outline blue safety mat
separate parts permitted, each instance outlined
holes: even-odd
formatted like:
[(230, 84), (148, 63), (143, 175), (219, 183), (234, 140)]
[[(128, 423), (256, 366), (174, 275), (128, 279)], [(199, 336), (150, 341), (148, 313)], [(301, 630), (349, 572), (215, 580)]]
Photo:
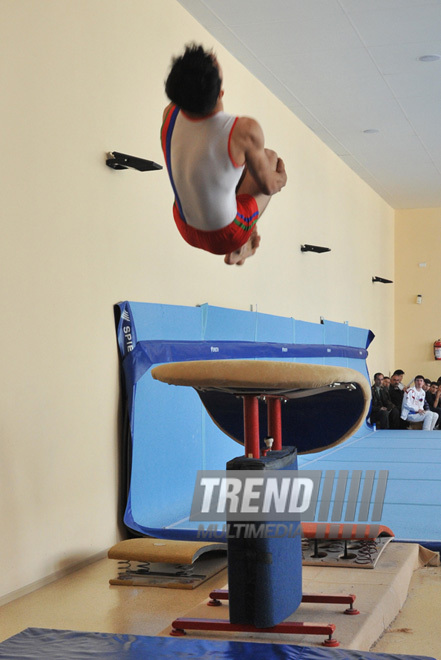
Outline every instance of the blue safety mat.
[(385, 430), (375, 431), (364, 428), (346, 442), (323, 452), (299, 457), (299, 468), (306, 470), (316, 470), (341, 472), (346, 470), (350, 473), (356, 470), (388, 471), (387, 483), (381, 520), (381, 524), (391, 528), (397, 541), (416, 542), (436, 551), (441, 551), (441, 431)]
[(200, 660), (425, 660), (436, 660), (424, 656), (389, 654), (381, 654), (351, 650), (319, 648), (282, 644), (230, 641), (213, 641), (201, 639), (180, 639), (132, 635), (80, 632), (34, 628), (29, 628), (0, 644), (0, 658), (11, 660), (89, 660), (93, 659), (144, 660), (188, 660), (196, 658)]
[[(197, 524), (188, 521), (197, 471), (225, 469), (226, 462), (243, 453), (243, 447), (220, 430), (209, 416), (193, 388), (168, 386), (153, 379), (150, 372), (153, 366), (172, 361), (231, 359), (269, 359), (349, 367), (360, 372), (369, 380), (366, 364), (367, 349), (373, 338), (372, 331), (326, 320), (316, 324), (283, 317), (209, 306), (189, 307), (125, 301), (115, 306), (116, 331), (122, 370), (122, 400), (124, 416), (123, 470), (127, 483), (123, 490), (124, 521), (127, 527), (136, 533), (158, 537), (185, 540), (197, 540)], [(295, 437), (287, 438), (286, 444), (297, 444)], [(315, 432), (319, 442), (322, 434)]]

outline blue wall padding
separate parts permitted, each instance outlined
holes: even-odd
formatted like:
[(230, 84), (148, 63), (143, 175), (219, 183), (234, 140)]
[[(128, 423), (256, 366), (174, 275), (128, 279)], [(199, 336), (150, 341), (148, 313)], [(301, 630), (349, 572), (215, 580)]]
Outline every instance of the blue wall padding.
[(71, 631), (36, 628), (28, 628), (18, 634), (0, 643), (0, 657), (9, 660), (88, 660), (96, 659), (117, 660), (144, 660), (153, 658), (159, 660), (232, 660), (435, 660), (424, 656), (378, 654), (363, 651), (306, 647), (287, 644), (277, 644), (254, 642), (224, 641), (213, 641), (206, 639), (179, 639), (168, 637), (152, 637), (137, 635)]
[[(235, 524), (231, 522), (229, 527), (228, 550), (229, 616), (231, 623), (252, 625), (261, 628), (271, 627), (283, 621), (297, 610), (302, 598), (302, 562), (300, 522), (293, 523), (293, 533), (279, 538), (251, 538), (242, 533), (236, 534)], [(260, 459), (247, 458), (242, 456), (227, 462), (227, 470), (297, 470), (297, 454), (295, 448), (291, 447), (275, 451)], [(257, 521), (256, 530), (260, 526)]]
[(370, 331), (327, 321), (317, 324), (277, 316), (209, 306), (190, 307), (125, 301), (115, 306), (117, 339), (122, 368), (123, 393), (122, 397), (127, 419), (127, 436), (128, 488), (124, 500), (126, 526), (135, 532), (158, 537), (194, 540), (197, 536), (197, 525), (188, 521), (197, 470), (224, 469), (227, 461), (238, 453), (240, 446), (220, 430), (209, 417), (196, 392), (191, 388), (170, 386), (154, 380), (150, 373), (152, 367), (165, 362), (208, 359), (283, 359), (289, 361), (349, 366), (359, 371), (369, 380), (366, 364), (367, 348), (374, 337)]

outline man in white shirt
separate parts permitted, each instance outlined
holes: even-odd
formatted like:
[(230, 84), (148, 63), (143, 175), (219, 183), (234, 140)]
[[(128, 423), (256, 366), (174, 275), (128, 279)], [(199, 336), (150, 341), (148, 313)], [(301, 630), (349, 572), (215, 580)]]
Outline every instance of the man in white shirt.
[(425, 393), (423, 386), (425, 381), (423, 376), (417, 375), (414, 381), (414, 387), (408, 389), (403, 398), (401, 413), (401, 418), (410, 422), (423, 422), (423, 430), (433, 430), (438, 420), (438, 414), (431, 411), (425, 399)]

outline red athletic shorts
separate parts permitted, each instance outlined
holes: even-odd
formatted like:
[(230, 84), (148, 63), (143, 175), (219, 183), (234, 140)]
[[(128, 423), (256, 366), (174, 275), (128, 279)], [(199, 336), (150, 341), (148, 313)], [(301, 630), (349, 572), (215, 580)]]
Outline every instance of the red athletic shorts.
[(220, 230), (210, 231), (203, 231), (195, 228), (185, 223), (180, 216), (176, 203), (173, 205), (173, 216), (178, 229), (181, 235), (187, 243), (194, 247), (199, 248), (214, 254), (223, 255), (229, 254), (237, 250), (248, 241), (257, 222), (259, 215), (258, 207), (255, 198), (247, 194), (240, 194), (236, 197), (237, 203), (237, 211), (236, 218), (228, 225)]

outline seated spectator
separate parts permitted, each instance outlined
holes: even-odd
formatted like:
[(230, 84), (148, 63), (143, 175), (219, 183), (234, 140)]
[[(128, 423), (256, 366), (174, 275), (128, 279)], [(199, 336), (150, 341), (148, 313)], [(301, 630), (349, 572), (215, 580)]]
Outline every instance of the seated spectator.
[[(392, 402), (397, 409), (400, 417), (404, 393), (404, 390), (400, 388), (400, 383), (404, 373), (399, 374), (395, 373), (391, 376), (389, 390), (389, 396)], [(406, 429), (408, 425), (407, 422), (399, 417), (399, 424), (398, 428), (402, 429)]]
[(400, 390), (404, 390), (406, 389), (402, 383), (403, 378), (405, 373), (402, 369), (398, 369), (396, 370), (395, 370), (392, 376), (392, 379), (395, 375), (397, 377), (396, 381)]
[(426, 393), (426, 401), (428, 404), (431, 411), (438, 414), (438, 422), (436, 428), (440, 429), (441, 413), (441, 382), (439, 385), (436, 381), (432, 381), (429, 389)]
[(382, 429), (395, 429), (399, 428), (399, 411), (392, 402), (386, 389), (382, 388), (384, 376), (379, 372), (374, 375), (374, 384), (371, 389), (372, 393), (372, 400), (370, 416), (370, 422), (376, 424), (377, 428)]
[(426, 395), (429, 390), (431, 385), (431, 380), (427, 378), (424, 379), (423, 389), (426, 393)]
[(401, 418), (410, 422), (423, 422), (423, 430), (433, 430), (438, 419), (438, 414), (434, 412), (430, 411), (428, 403), (426, 401), (425, 392), (423, 388), (424, 380), (424, 376), (417, 375), (414, 380), (414, 387), (410, 388), (404, 393), (401, 412)]
[(383, 383), (382, 385), (384, 389), (388, 391), (390, 384), (390, 377), (386, 376), (384, 376), (383, 379)]
[[(438, 390), (439, 384), (437, 381), (432, 381), (430, 385), (429, 391), (432, 395), (436, 395)], [(426, 394), (426, 400), (427, 398), (427, 392)]]

